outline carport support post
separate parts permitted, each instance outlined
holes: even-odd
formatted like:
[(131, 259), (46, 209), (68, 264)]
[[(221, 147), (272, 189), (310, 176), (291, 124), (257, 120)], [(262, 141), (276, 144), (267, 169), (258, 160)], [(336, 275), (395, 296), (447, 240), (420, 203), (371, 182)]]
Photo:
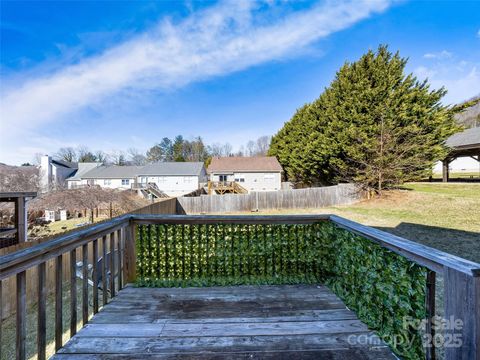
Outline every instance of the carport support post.
[(16, 236), (17, 240), (17, 243), (21, 243), (26, 241), (27, 233), (27, 222), (26, 203), (26, 198), (22, 196), (15, 199), (15, 227), (17, 230)]
[(442, 170), (443, 178), (443, 182), (448, 182), (449, 178), (449, 167), (450, 159), (447, 158), (442, 161), (443, 166)]

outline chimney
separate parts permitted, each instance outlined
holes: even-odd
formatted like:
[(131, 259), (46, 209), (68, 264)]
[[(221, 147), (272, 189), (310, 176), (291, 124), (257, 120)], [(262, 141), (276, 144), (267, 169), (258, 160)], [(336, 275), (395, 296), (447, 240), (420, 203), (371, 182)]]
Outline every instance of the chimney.
[(47, 192), (50, 190), (52, 181), (52, 172), (51, 157), (47, 155), (45, 155), (41, 157), (40, 166), (40, 181), (41, 191), (43, 192)]

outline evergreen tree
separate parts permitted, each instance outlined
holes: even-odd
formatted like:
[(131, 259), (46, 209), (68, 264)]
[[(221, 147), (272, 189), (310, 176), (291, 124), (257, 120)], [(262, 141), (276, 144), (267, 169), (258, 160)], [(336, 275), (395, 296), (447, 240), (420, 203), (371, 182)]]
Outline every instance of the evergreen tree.
[(185, 144), (185, 142), (182, 135), (177, 135), (174, 140), (173, 145), (173, 160), (177, 162), (181, 162), (185, 161), (184, 142)]
[(371, 50), (354, 63), (344, 63), (331, 84), (317, 100), (300, 108), (291, 120), (272, 139), (270, 154), (278, 157), (290, 180), (312, 184), (332, 184), (338, 182), (356, 182), (364, 188), (382, 190), (406, 181), (419, 179), (427, 175), (436, 161), (443, 158), (447, 152), (444, 143), (445, 139), (458, 130), (450, 108), (441, 105), (440, 101), (446, 92), (443, 88), (431, 91), (427, 81), (420, 82), (411, 74), (405, 76), (404, 71), (407, 60), (389, 52), (387, 46), (380, 46), (376, 53)]
[(162, 160), (167, 162), (172, 161), (173, 161), (173, 144), (172, 140), (167, 137), (164, 137), (160, 143), (159, 145), (162, 153)]

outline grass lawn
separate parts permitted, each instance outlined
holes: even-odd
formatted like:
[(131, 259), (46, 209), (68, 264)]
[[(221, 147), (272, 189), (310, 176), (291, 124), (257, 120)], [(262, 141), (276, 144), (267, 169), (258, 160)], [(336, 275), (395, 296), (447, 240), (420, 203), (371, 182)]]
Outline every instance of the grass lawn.
[[(28, 236), (40, 237), (45, 236), (49, 236), (62, 233), (74, 229), (81, 228), (80, 224), (90, 224), (90, 217), (84, 217), (80, 218), (74, 218), (62, 221), (56, 221), (49, 224), (43, 227), (37, 225), (34, 229), (34, 234), (31, 230)], [(94, 222), (102, 221), (107, 219), (107, 217), (102, 216), (100, 217), (95, 217)]]
[[(462, 178), (472, 178), (476, 179), (480, 178), (480, 171), (473, 171), (469, 172), (451, 172), (450, 171), (449, 176), (451, 179)], [(433, 176), (431, 176), (435, 179), (440, 179), (443, 177), (442, 173), (433, 173)]]
[(264, 214), (287, 213), (331, 213), (402, 236), (406, 238), (480, 263), (480, 184), (470, 183), (408, 183), (400, 190), (390, 191), (381, 198), (367, 200), (352, 205), (331, 207), (319, 209), (284, 210), (260, 212)]

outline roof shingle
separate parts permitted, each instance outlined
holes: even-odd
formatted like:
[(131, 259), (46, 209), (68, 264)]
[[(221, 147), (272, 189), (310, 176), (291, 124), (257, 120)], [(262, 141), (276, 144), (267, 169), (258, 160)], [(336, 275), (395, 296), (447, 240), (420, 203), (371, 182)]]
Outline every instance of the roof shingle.
[(469, 147), (477, 145), (480, 145), (480, 126), (475, 128), (471, 128), (459, 133), (453, 135), (446, 140), (446, 145), (452, 148), (460, 148)]
[(214, 157), (208, 169), (208, 173), (217, 172), (235, 171), (238, 172), (282, 172), (283, 170), (276, 157), (270, 156), (264, 156), (262, 157)]

